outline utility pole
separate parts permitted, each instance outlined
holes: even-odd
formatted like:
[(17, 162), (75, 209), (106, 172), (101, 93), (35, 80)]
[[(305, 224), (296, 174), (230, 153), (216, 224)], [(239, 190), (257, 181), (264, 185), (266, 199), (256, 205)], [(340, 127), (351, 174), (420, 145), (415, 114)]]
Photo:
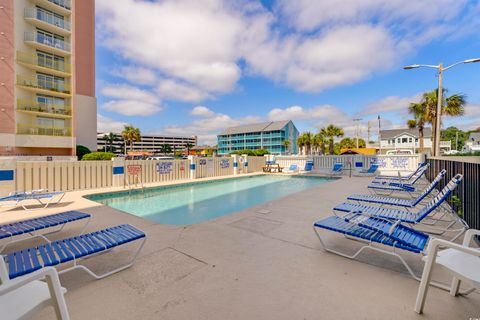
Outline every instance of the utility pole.
[(381, 133), (380, 135), (381, 129), (381, 118), (379, 114), (378, 116), (378, 136), (379, 150), (379, 154), (381, 154)]
[(459, 151), (458, 150), (458, 129), (456, 132), (456, 137), (455, 150)]
[(366, 144), (368, 145), (370, 140), (370, 136), (371, 128), (370, 121), (368, 121), (367, 124), (367, 139)]
[(359, 146), (358, 136), (359, 134), (359, 121), (363, 120), (361, 118), (357, 118), (352, 120), (357, 123), (356, 126), (356, 147), (358, 150)]

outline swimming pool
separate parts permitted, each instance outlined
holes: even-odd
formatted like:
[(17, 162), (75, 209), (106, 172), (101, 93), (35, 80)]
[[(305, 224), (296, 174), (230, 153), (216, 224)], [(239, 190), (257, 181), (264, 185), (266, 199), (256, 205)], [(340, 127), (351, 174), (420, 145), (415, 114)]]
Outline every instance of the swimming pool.
[(256, 176), (191, 183), (171, 186), (148, 188), (143, 191), (135, 190), (130, 196), (128, 192), (122, 192), (92, 195), (86, 197), (89, 199), (137, 216), (159, 223), (177, 225), (193, 224), (209, 220), (273, 200), (287, 195), (292, 194), (329, 181), (329, 178), (319, 177), (291, 176), (279, 176), (263, 175)]

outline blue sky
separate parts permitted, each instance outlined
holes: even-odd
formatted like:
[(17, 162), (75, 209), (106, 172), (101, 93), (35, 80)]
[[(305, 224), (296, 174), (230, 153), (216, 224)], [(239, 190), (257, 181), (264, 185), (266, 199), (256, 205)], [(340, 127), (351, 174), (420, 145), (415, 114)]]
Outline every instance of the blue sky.
[[(226, 127), (252, 122), (292, 119), (300, 131), (315, 131), (331, 122), (344, 128), (347, 135), (353, 135), (354, 127), (353, 118), (363, 118), (360, 125), (361, 135), (366, 138), (368, 123), (372, 126), (372, 139), (376, 130), (376, 117), (381, 115), (383, 128), (405, 127), (408, 103), (419, 101), (421, 93), (437, 87), (435, 69), (402, 70), (403, 66), (416, 63), (435, 64), (442, 62), (447, 65), (461, 60), (480, 57), (480, 1), (444, 0), (419, 0), (407, 3), (400, 0), (345, 0), (340, 3), (334, 0), (262, 1), (182, 0), (150, 1), (116, 0), (114, 7), (108, 0), (97, 0), (96, 65), (97, 70), (98, 126), (101, 131), (119, 131), (125, 123), (139, 127), (142, 132), (199, 136), (200, 143), (214, 144), (216, 134)], [(468, 102), (465, 117), (444, 120), (444, 126), (453, 125), (466, 129), (480, 128), (480, 62), (455, 67), (444, 74), (444, 86), (452, 93), (466, 93)]]

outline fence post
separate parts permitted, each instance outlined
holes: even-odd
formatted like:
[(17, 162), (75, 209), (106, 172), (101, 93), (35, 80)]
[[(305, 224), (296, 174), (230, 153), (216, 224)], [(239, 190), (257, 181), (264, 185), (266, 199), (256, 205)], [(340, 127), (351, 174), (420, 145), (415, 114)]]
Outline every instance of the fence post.
[(0, 161), (0, 195), (7, 195), (12, 192), (16, 192), (16, 181), (17, 177), (16, 170), (16, 160), (12, 159), (9, 159)]
[(189, 155), (188, 158), (189, 162), (190, 174), (190, 179), (195, 179), (196, 177), (196, 157), (192, 155)]
[(248, 173), (248, 155), (244, 154), (246, 155), (242, 155), (243, 161), (243, 167), (244, 173)]
[(233, 159), (233, 173), (234, 175), (238, 175), (239, 171), (238, 164), (239, 166), (239, 159), (238, 161), (239, 156), (235, 154), (233, 155), (231, 155)]
[(116, 158), (112, 158), (112, 176), (113, 174), (112, 183), (115, 188), (116, 187), (125, 186), (125, 159), (122, 157), (114, 157)]

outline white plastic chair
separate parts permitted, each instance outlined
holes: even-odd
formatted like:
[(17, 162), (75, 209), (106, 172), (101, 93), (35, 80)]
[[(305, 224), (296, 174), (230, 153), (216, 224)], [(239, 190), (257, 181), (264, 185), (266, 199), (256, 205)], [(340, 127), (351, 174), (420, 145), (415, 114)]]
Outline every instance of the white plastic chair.
[(46, 267), (29, 274), (11, 280), (9, 279), (7, 269), (3, 258), (0, 254), (0, 308), (2, 320), (27, 319), (31, 317), (36, 311), (48, 304), (52, 304), (55, 310), (57, 319), (66, 320), (70, 319), (64, 296), (66, 289), (61, 287), (57, 271), (52, 267)]
[[(480, 249), (470, 247), (471, 241), (475, 235), (480, 235), (480, 230), (470, 229), (465, 233), (464, 240), (462, 245), (441, 239), (432, 239), (429, 244), (427, 249), (426, 264), (425, 264), (416, 300), (415, 311), (422, 314), (431, 278), (432, 271), (435, 264), (442, 266), (446, 270), (453, 274), (454, 277), (451, 284), (450, 295), (455, 296), (458, 294), (461, 281), (468, 283), (474, 288), (480, 288)], [(439, 251), (440, 248), (446, 248), (446, 249)]]

